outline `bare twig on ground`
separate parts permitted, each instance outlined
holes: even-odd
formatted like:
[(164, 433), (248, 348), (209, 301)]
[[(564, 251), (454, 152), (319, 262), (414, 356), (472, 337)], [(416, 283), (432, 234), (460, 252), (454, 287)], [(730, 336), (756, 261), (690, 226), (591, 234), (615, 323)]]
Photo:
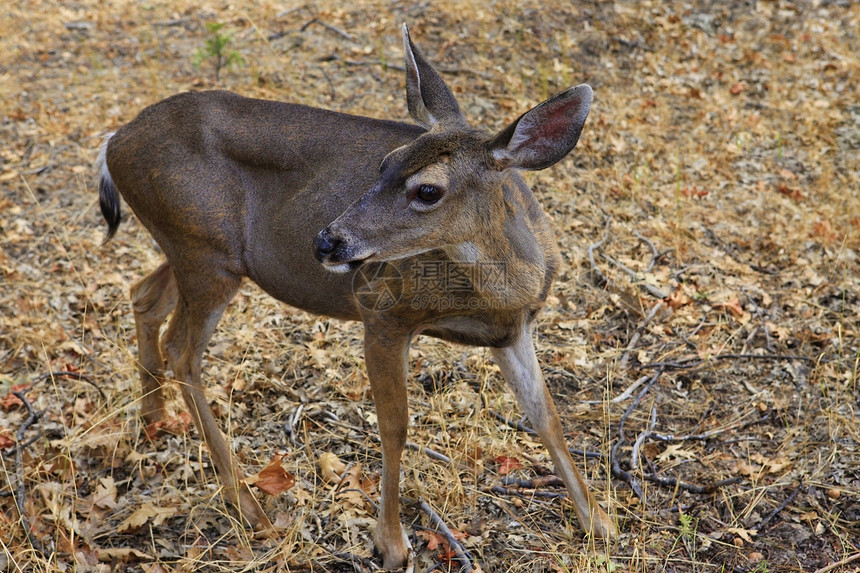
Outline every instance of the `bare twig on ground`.
[(445, 537), (454, 553), (461, 564), (461, 570), (466, 573), (470, 573), (473, 569), (471, 561), (471, 557), (461, 544), (455, 537), (444, 521), (420, 496), (417, 501), (419, 508), (429, 516), (433, 524), (437, 527), (437, 531)]
[(621, 369), (625, 369), (627, 366), (631, 351), (636, 347), (644, 331), (651, 321), (664, 306), (663, 300), (661, 299), (654, 304), (634, 333), (630, 340), (620, 361), (619, 365)]
[(606, 287), (609, 282), (608, 278), (604, 275), (597, 265), (594, 255), (594, 252), (602, 246), (607, 241), (612, 220), (611, 216), (606, 219), (604, 234), (600, 240), (590, 245), (587, 250), (588, 257), (593, 275), (595, 284), (600, 287)]
[(850, 564), (856, 561), (860, 560), (860, 551), (839, 561), (825, 567), (818, 569), (813, 573), (828, 573), (839, 568)]
[(431, 448), (420, 446), (416, 444), (411, 442), (407, 442), (404, 447), (415, 451), (421, 451), (430, 458), (440, 461), (449, 465), (453, 463), (451, 458), (433, 450)]
[(334, 33), (354, 43), (355, 39), (348, 33), (315, 17), (310, 20), (300, 27), (299, 32), (305, 32), (312, 24), (317, 24)]
[(664, 371), (660, 367), (640, 392), (622, 416), (620, 421), (618, 430), (619, 438), (610, 451), (610, 466), (613, 474), (628, 483), (639, 498), (645, 505), (645, 496), (640, 484), (633, 475), (621, 468), (618, 456), (618, 450), (626, 442), (626, 438), (624, 434), (624, 426), (627, 418), (633, 411), (644, 396), (656, 382)]
[(40, 415), (33, 407), (26, 395), (26, 391), (13, 391), (12, 394), (18, 398), (24, 405), (28, 412), (28, 416), (16, 432), (15, 438), (16, 440), (15, 452), (17, 487), (17, 496), (14, 500), (24, 534), (29, 544), (35, 549), (40, 552), (44, 552), (39, 542), (30, 535), (30, 525), (25, 513), (24, 506), (24, 501), (26, 494), (26, 488), (24, 478), (22, 453), (24, 448), (23, 443), (24, 435), (28, 428), (31, 426), (39, 419)]
[(763, 531), (769, 522), (791, 503), (803, 487), (803, 481), (801, 478), (801, 481), (788, 497), (776, 508), (773, 511), (763, 518), (756, 528), (758, 531)]
[(695, 368), (705, 363), (713, 361), (741, 359), (762, 360), (800, 360), (810, 362), (815, 362), (815, 359), (811, 357), (798, 355), (748, 354), (721, 354), (711, 356), (704, 358), (694, 357), (673, 361), (663, 361), (646, 363), (638, 366), (641, 369), (659, 368), (673, 370), (683, 370)]
[(98, 392), (100, 396), (106, 403), (107, 397), (103, 390), (92, 379), (85, 375), (78, 372), (68, 371), (56, 371), (43, 374), (37, 377), (33, 384), (38, 383), (48, 379), (54, 380), (58, 378), (70, 378), (76, 380), (83, 381), (94, 387)]
[(609, 262), (621, 270), (631, 278), (634, 285), (647, 292), (654, 297), (661, 300), (667, 297), (668, 295), (658, 288), (645, 281), (637, 272), (623, 264), (606, 254), (601, 252), (601, 256)]

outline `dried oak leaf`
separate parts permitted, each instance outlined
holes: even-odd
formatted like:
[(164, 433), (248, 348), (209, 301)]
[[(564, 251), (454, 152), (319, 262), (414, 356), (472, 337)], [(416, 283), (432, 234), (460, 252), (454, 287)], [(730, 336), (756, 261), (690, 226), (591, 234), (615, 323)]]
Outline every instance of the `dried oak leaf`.
[(518, 459), (514, 457), (503, 456), (499, 456), (494, 459), (499, 464), (498, 473), (501, 475), (506, 475), (517, 469), (521, 469), (524, 467)]
[(335, 484), (340, 482), (343, 474), (347, 469), (347, 465), (332, 452), (325, 452), (319, 455), (318, 461), (321, 479), (326, 483), (331, 484)]
[(257, 473), (242, 480), (247, 484), (256, 486), (257, 488), (270, 495), (277, 495), (292, 488), (296, 482), (295, 477), (284, 469), (281, 463), (283, 458), (283, 454), (275, 454), (267, 466)]
[(151, 521), (153, 526), (158, 526), (177, 513), (177, 508), (173, 507), (157, 507), (152, 504), (147, 502), (135, 511), (118, 526), (117, 533), (139, 528)]
[(100, 479), (95, 491), (92, 496), (92, 501), (95, 506), (107, 509), (113, 509), (118, 506), (117, 499), (117, 493), (116, 486), (112, 477), (108, 476)]

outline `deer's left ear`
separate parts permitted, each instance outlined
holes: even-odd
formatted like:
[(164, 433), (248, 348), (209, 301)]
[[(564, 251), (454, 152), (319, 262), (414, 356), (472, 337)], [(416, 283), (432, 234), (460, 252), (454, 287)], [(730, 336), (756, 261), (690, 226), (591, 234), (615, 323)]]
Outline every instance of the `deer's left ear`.
[(524, 114), (488, 142), (488, 152), (502, 169), (511, 168), (530, 170), (539, 170), (549, 167), (563, 158), (575, 147), (590, 109), (593, 98), (592, 88), (585, 84), (581, 84), (558, 94), (540, 104)]
[(406, 77), (407, 105), (411, 117), (418, 123), (428, 129), (437, 123), (444, 125), (458, 125), (465, 124), (465, 120), (460, 110), (459, 106), (450, 89), (442, 78), (429, 62), (423, 56), (411, 41), (407, 27), (404, 22), (402, 29), (404, 46)]

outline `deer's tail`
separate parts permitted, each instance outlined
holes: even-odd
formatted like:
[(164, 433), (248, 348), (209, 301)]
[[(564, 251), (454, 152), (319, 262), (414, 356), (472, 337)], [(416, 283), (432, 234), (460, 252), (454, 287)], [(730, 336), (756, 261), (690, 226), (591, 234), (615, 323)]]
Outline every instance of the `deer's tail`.
[(108, 225), (107, 231), (104, 242), (109, 241), (115, 234), (121, 222), (120, 196), (109, 171), (106, 159), (106, 155), (109, 142), (114, 133), (108, 133), (101, 146), (96, 165), (99, 175), (99, 203), (101, 212)]

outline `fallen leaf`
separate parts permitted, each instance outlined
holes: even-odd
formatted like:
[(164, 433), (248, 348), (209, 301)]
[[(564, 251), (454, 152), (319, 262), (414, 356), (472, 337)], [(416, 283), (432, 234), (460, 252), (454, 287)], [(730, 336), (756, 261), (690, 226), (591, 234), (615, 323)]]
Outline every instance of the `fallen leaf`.
[(258, 473), (248, 477), (243, 480), (246, 484), (256, 486), (257, 488), (270, 495), (277, 495), (292, 488), (296, 482), (295, 477), (283, 468), (282, 463), (283, 455), (279, 454), (275, 454), (269, 464)]
[(173, 507), (157, 507), (152, 504), (147, 502), (139, 508), (121, 523), (117, 528), (118, 533), (139, 528), (151, 521), (153, 526), (159, 526), (167, 519), (173, 516), (177, 513), (177, 508)]
[(347, 465), (332, 452), (325, 452), (319, 455), (318, 461), (321, 479), (326, 483), (331, 484), (339, 483), (342, 478), (342, 474), (347, 470)]
[(757, 530), (753, 529), (749, 529), (729, 527), (725, 531), (741, 538), (747, 543), (752, 543), (752, 537), (757, 536)]
[(524, 467), (520, 461), (517, 458), (505, 456), (499, 456), (494, 459), (499, 465), (498, 473), (501, 475), (507, 475), (513, 471)]
[(684, 459), (697, 459), (697, 453), (683, 449), (683, 444), (670, 444), (661, 454), (657, 456), (657, 461), (665, 461), (673, 458)]
[(135, 560), (152, 560), (153, 557), (139, 550), (131, 548), (101, 548), (97, 550), (99, 561), (106, 562), (112, 562), (118, 560), (122, 561)]
[(113, 509), (117, 507), (117, 500), (116, 502), (117, 492), (115, 482), (111, 476), (108, 476), (100, 479), (95, 491), (93, 494), (93, 504), (98, 507), (109, 509)]
[(440, 533), (427, 530), (420, 530), (415, 532), (417, 536), (423, 538), (427, 543), (427, 549), (433, 551), (440, 547), (440, 546), (447, 550), (449, 549), (447, 540), (444, 535), (440, 534)]
[(7, 411), (11, 409), (12, 407), (23, 406), (23, 402), (18, 397), (13, 394), (13, 392), (20, 392), (29, 389), (30, 385), (29, 383), (12, 385), (8, 392), (0, 401), (0, 407)]

